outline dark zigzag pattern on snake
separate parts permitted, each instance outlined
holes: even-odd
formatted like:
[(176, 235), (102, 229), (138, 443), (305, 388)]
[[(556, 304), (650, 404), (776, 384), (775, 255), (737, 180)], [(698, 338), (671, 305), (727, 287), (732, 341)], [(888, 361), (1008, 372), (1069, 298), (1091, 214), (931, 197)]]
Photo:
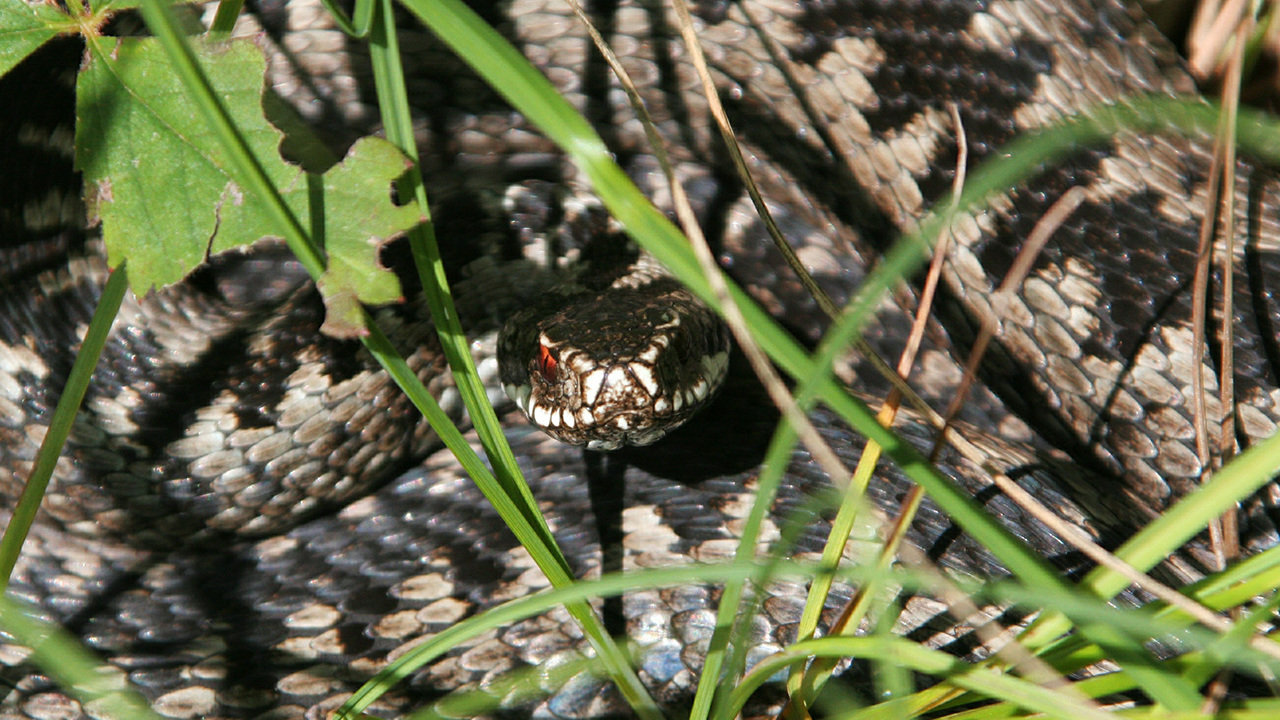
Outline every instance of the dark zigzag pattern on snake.
[[(91, 410), (16, 580), (15, 591), (82, 636), (165, 713), (245, 717), (330, 710), (399, 647), (542, 583), (468, 481), (439, 453), (415, 463), (434, 444), (348, 345), (316, 339), (312, 292), (269, 255), (262, 259), (225, 261), (184, 288), (127, 310), (152, 324), (117, 336), (94, 388)], [(838, 299), (846, 296), (875, 254), (949, 186), (956, 152), (945, 104), (958, 105), (975, 163), (1014, 136), (1055, 114), (1134, 91), (1190, 91), (1189, 82), (1154, 31), (1110, 3), (851, 2), (703, 4), (696, 7), (714, 67), (777, 215)], [(1190, 271), (1206, 156), (1202, 144), (1127, 137), (1048, 170), (998, 203), (996, 211), (959, 226), (960, 249), (948, 272), (948, 333), (962, 341), (1029, 225), (1070, 184), (1090, 187), (1090, 202), (1066, 222), (1043, 254), (987, 373), (996, 394), (981, 389), (967, 417), (1001, 438), (1020, 479), (1047, 503), (1079, 518), (1108, 543), (1122, 538), (1189, 489), (1200, 468), (1187, 452), (1186, 345)], [(722, 557), (731, 542), (774, 419), (757, 387), (738, 369), (718, 405), (654, 448), (586, 458), (512, 420), (508, 435), (576, 571)], [(2, 330), (5, 408), (1, 489), (10, 498), (70, 360), (60, 354), (93, 305), (95, 274), (75, 258), (84, 235), (76, 224), (36, 232), (24, 215), (6, 212), (5, 244), (18, 244), (5, 276)], [(508, 241), (510, 219), (494, 211), (492, 192), (528, 179), (563, 181), (568, 173), (550, 149), (439, 51), (422, 47), (413, 97), (425, 99), (424, 146), (445, 242), (464, 234)], [(701, 100), (662, 91), (690, 85), (684, 64), (653, 52), (671, 47), (648, 33), (646, 12), (622, 2), (608, 19), (676, 152), (704, 222), (741, 281), (807, 339), (815, 339), (823, 323), (778, 267), (710, 140)], [(186, 431), (170, 418), (198, 413), (172, 385), (182, 379), (206, 402), (234, 398), (217, 419), (241, 429), (274, 427), (286, 397), (341, 386), (378, 414), (342, 416), (383, 442), (375, 470), (351, 481), (330, 479), (331, 496), (306, 506), (287, 465), (265, 450), (250, 478), (194, 478), (192, 459), (171, 454)], [(1276, 278), (1274, 192), (1269, 171), (1243, 162), (1240, 182), (1251, 202), (1236, 223), (1249, 239), (1235, 288), (1242, 446), (1274, 431), (1276, 372), (1270, 278)], [(638, 593), (603, 608), (610, 623), (637, 639), (642, 675), (660, 701), (677, 708), (688, 699), (713, 621), (715, 588), (688, 587)], [(595, 119), (643, 188), (661, 187), (623, 111), (611, 106), (598, 60), (581, 67), (580, 34), (555, 7), (525, 2), (488, 11)], [(577, 652), (583, 645), (564, 613), (552, 613), (483, 638), (423, 671), (379, 710), (389, 715), (453, 688)], [(6, 717), (74, 716), (82, 711), (5, 645)], [(951, 569), (999, 573), (995, 560), (926, 504), (908, 540)], [(981, 480), (948, 470), (1008, 525), (1068, 571), (1082, 564), (1068, 548)], [(620, 699), (608, 686), (580, 677), (526, 711), (576, 716), (619, 713)], [(803, 589), (785, 585), (769, 589), (754, 637), (760, 655), (786, 644), (795, 631)], [(804, 451), (797, 451), (772, 517), (781, 526), (829, 483)], [(72, 182), (66, 157), (4, 155), (4, 176), (23, 189)], [(1249, 550), (1273, 544), (1272, 496), (1264, 492), (1244, 508), (1242, 539)], [(956, 370), (931, 346), (923, 363), (925, 396), (944, 400)], [(430, 333), (420, 328), (400, 338), (428, 378), (440, 372)], [(908, 486), (887, 466), (868, 491), (875, 505), (893, 510)], [(814, 420), (848, 463), (862, 442), (821, 411)], [(913, 637), (928, 640), (938, 605), (916, 597), (904, 621)], [(208, 544), (174, 537), (205, 526), (268, 536)], [(343, 138), (341, 85), (312, 116)], [(902, 317), (889, 307), (870, 339), (893, 354)], [(820, 548), (825, 521), (802, 515), (797, 555)], [(1196, 545), (1165, 573), (1185, 581), (1211, 559)], [(321, 450), (370, 467), (367, 437)], [(70, 106), (22, 107), (44, 126), (70, 120)], [(119, 449), (100, 454), (94, 444), (121, 437), (137, 445), (121, 470)], [(139, 358), (178, 353), (180, 362), (141, 376)], [(164, 481), (136, 484), (130, 462), (159, 469)], [(255, 295), (239, 284), (267, 273), (283, 280)], [(214, 340), (198, 351), (183, 350), (193, 324)], [(1064, 452), (1090, 471), (1081, 477), (1051, 462)], [(298, 53), (331, 51), (333, 35), (319, 34)], [(29, 97), (19, 78), (6, 78), (6, 97)], [(928, 433), (908, 423), (905, 435), (925, 447)], [(306, 92), (282, 80), (288, 94), (306, 107)], [(949, 646), (964, 654), (977, 642), (963, 637)], [(858, 367), (867, 391), (879, 390), (873, 375)], [(413, 306), (389, 310), (412, 324)], [(454, 246), (454, 268), (472, 259)], [(5, 210), (31, 203), (14, 193)], [(744, 7), (759, 30), (744, 27)], [(295, 311), (279, 320), (275, 304)]]

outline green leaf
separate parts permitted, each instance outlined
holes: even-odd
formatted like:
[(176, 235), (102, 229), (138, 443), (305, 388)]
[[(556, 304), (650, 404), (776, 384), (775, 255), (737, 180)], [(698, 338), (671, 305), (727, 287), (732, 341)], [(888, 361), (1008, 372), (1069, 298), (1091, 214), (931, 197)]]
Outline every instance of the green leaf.
[(324, 174), (325, 213), (324, 246), (328, 255), (328, 266), (318, 282), (327, 310), (323, 331), (330, 335), (349, 336), (344, 328), (365, 328), (361, 303), (384, 304), (401, 299), (398, 282), (393, 272), (382, 266), (377, 258), (381, 243), (423, 220), (416, 205), (395, 206), (388, 191), (392, 182), (409, 168), (409, 162), (399, 150), (383, 139), (363, 138), (351, 149), (343, 162)]
[[(228, 174), (224, 155), (190, 104), (159, 45), (154, 39), (96, 38), (90, 41), (89, 62), (77, 80), (77, 163), (83, 171), (90, 219), (102, 222), (109, 261), (114, 268), (127, 256), (131, 261), (131, 288), (138, 294), (180, 281), (214, 249), (215, 235), (228, 235), (254, 223), (242, 216), (256, 213), (255, 203)], [(262, 118), (263, 60), (255, 48), (244, 41), (215, 45), (195, 41), (201, 63), (213, 77), (216, 88), (260, 158), (275, 157), (281, 135)], [(280, 161), (267, 170), (279, 186), (288, 186), (298, 173)], [(219, 237), (221, 249), (258, 238), (240, 236), (235, 243)], [(158, 197), (154, 188), (165, 188), (164, 197)]]
[(4, 0), (0, 5), (0, 75), (5, 74), (49, 39), (71, 26), (72, 19), (53, 5), (39, 4), (34, 6), (15, 0)]
[[(266, 199), (246, 192), (226, 151), (203, 117), (194, 111), (160, 44), (155, 39), (96, 39), (90, 42), (90, 61), (78, 81), (77, 161), (84, 173), (91, 218), (101, 221), (110, 265), (129, 257), (131, 288), (140, 294), (181, 280), (209, 255), (280, 234)], [(377, 246), (420, 221), (417, 210), (392, 204), (390, 184), (406, 170), (406, 158), (383, 140), (365, 140), (354, 147), (347, 159), (318, 180), (280, 157), (279, 147), (284, 135), (263, 116), (265, 61), (258, 47), (249, 41), (214, 42), (191, 37), (197, 59), (247, 145), (296, 218), (325, 218), (323, 227), (310, 227), (310, 236), (326, 244), (332, 267), (320, 284), (327, 306), (326, 332), (347, 338), (363, 330), (359, 303), (383, 304), (401, 297), (397, 278), (377, 262)], [(165, 188), (164, 197), (156, 197), (155, 187)]]

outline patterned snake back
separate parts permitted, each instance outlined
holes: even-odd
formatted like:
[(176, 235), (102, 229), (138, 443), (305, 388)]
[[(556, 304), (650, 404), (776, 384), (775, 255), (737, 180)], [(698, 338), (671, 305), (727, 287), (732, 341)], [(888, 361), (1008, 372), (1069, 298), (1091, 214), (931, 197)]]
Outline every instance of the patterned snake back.
[[(269, 249), (219, 261), (180, 287), (127, 303), (10, 591), (77, 635), (166, 717), (322, 717), (397, 655), (465, 618), (548, 585), (438, 439), (356, 344), (322, 338), (317, 296), (296, 265)], [(1277, 183), (1270, 169), (1240, 160), (1234, 225), (1234, 317), (1210, 314), (1210, 333), (1234, 327), (1234, 409), (1216, 400), (1221, 343), (1194, 349), (1191, 325), (1199, 223), (1206, 209), (1210, 141), (1126, 134), (1075, 152), (994, 199), (989, 210), (956, 218), (938, 312), (912, 380), (925, 400), (944, 408), (961, 377), (960, 362), (1026, 235), (1069, 188), (1082, 187), (1084, 202), (1059, 225), (999, 321), (1001, 330), (958, 425), (1000, 469), (1088, 535), (1114, 547), (1197, 487), (1207, 467), (1197, 450), (1192, 368), (1206, 367), (1209, 428), (1230, 416), (1240, 451), (1272, 435), (1280, 416), (1273, 284), (1280, 279)], [(877, 259), (952, 187), (963, 134), (971, 169), (1020, 135), (1063, 116), (1135, 93), (1195, 93), (1166, 40), (1117, 0), (725, 0), (692, 8), (712, 71), (771, 211), (825, 291), (845, 302)], [(577, 575), (729, 559), (736, 548), (778, 414), (737, 356), (718, 401), (651, 447), (587, 454), (543, 436), (505, 405), (507, 434), (541, 508)], [(106, 270), (81, 211), (65, 133), (74, 110), (48, 78), (76, 67), (78, 49), (49, 48), (4, 78), (0, 98), (47, 93), (49, 102), (2, 111), (0, 174), (10, 186), (0, 218), (6, 264), (0, 282), (0, 511), (18, 496)], [(553, 210), (503, 205), (512, 188), (582, 187), (559, 152), (429, 37), (406, 41), (430, 195), (463, 320), (487, 369), (498, 323), (526, 300), (491, 296), (485, 268), (528, 268), (526, 239), (570, 236), (582, 230)], [(718, 141), (670, 16), (650, 3), (617, 0), (594, 14), (637, 82), (724, 267), (800, 340), (816, 344), (828, 322), (777, 257)], [(631, 110), (566, 5), (554, 0), (485, 3), (484, 12), (597, 126), (633, 180), (665, 210), (671, 197)], [(369, 131), (373, 95), (361, 53), (307, 9), (260, 5), (276, 88), (338, 145)], [(635, 591), (600, 605), (607, 626), (632, 640), (639, 675), (657, 701), (674, 714), (690, 702), (714, 625), (721, 590), (713, 584)], [(462, 687), (497, 688), (521, 667), (555, 668), (591, 652), (562, 608), (474, 637), (414, 675), (373, 708), (392, 717)], [(788, 540), (788, 557), (816, 560), (831, 524), (822, 499), (833, 484), (806, 450), (794, 452), (762, 541)], [(1086, 570), (1082, 555), (949, 450), (939, 469), (1066, 575)], [(0, 638), (4, 718), (75, 718), (94, 714), (35, 667), (27, 649)], [(907, 532), (907, 545), (959, 575), (1004, 576), (1001, 564), (927, 499)], [(584, 670), (533, 699), (513, 692), (495, 701), (503, 713), (574, 718), (627, 714), (619, 691)], [(382, 312), (414, 370), (450, 411), (462, 414), (428, 317), (413, 300)], [(783, 581), (760, 589), (747, 661), (756, 662), (795, 641), (807, 587)], [(897, 629), (914, 640), (973, 658), (990, 649), (924, 593), (907, 599)], [(1241, 503), (1236, 534), (1248, 554), (1276, 545), (1274, 486)], [(910, 320), (894, 299), (886, 299), (866, 339), (886, 357), (898, 356)], [(1185, 583), (1219, 567), (1218, 547), (1201, 538), (1161, 568), (1162, 577)], [(866, 494), (873, 508), (894, 514), (912, 487), (900, 469), (883, 463)], [(824, 408), (812, 421), (850, 469), (865, 442)], [(857, 358), (842, 368), (861, 394), (882, 397), (888, 387)], [(780, 712), (781, 688), (772, 685), (754, 698), (752, 713)], [(934, 431), (908, 418), (899, 432), (925, 450)], [(837, 584), (823, 622), (832, 623), (854, 590)], [(844, 550), (851, 563), (871, 552), (869, 536)]]

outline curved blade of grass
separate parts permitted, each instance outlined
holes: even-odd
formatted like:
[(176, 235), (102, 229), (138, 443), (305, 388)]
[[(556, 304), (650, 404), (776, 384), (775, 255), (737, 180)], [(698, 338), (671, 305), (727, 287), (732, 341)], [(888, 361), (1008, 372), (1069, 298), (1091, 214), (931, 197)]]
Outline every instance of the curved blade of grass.
[[(514, 622), (538, 615), (561, 605), (582, 601), (590, 598), (616, 596), (633, 590), (742, 581), (760, 570), (757, 563), (728, 562), (715, 564), (695, 564), (607, 574), (595, 579), (579, 581), (573, 585), (549, 590), (511, 601), (461, 621), (426, 640), (389, 664), (356, 693), (354, 697), (362, 697), (376, 686), (391, 685), (463, 642)], [(874, 576), (856, 569), (841, 569), (841, 578), (853, 581), (877, 578), (914, 586), (910, 573), (891, 571)], [(812, 563), (790, 562), (776, 572), (780, 577), (802, 579), (812, 576), (818, 569)]]
[(471, 356), (469, 341), (460, 325), (429, 215), (426, 193), (419, 171), (417, 150), (395, 32), (391, 0), (379, 0), (382, 4), (371, 31), (371, 55), (386, 136), (414, 162), (401, 189), (412, 194), (427, 214), (427, 222), (410, 232), (409, 242), (442, 346), (469, 415), (505, 492), (517, 498), (529, 525), (539, 532), (568, 579), (568, 564), (555, 548), (555, 542), (519, 469)]
[[(1275, 435), (1240, 454), (1198, 490), (1183, 498), (1141, 530), (1116, 551), (1115, 555), (1141, 571), (1147, 571), (1165, 559), (1227, 509), (1273, 480), (1280, 469), (1280, 435)], [(1101, 567), (1093, 569), (1080, 583), (1103, 599), (1112, 598), (1128, 585), (1128, 581), (1117, 573)], [(1033, 647), (1044, 645), (1065, 632), (1069, 625), (1063, 617), (1051, 614), (1039, 619), (1026, 633), (1024, 642)]]
[(84, 706), (85, 711), (95, 717), (130, 718), (137, 720), (158, 720), (159, 716), (153, 713), (145, 699), (127, 688), (122, 671), (115, 669), (109, 674), (103, 672), (100, 661), (73, 636), (62, 628), (39, 619), (30, 609), (4, 595), (0, 595), (0, 624), (21, 644), (32, 649), (31, 659), (63, 687)]
[[(1103, 140), (1117, 132), (1129, 130), (1177, 132), (1190, 136), (1208, 136), (1218, 119), (1215, 109), (1203, 103), (1164, 97), (1138, 97), (1117, 105), (1101, 107), (1017, 139), (1002, 152), (988, 160), (969, 178), (956, 206), (960, 211), (973, 207), (1000, 189), (1015, 186), (1030, 171), (1057, 160), (1078, 146)], [(1134, 558), (1118, 551), (1117, 556), (1144, 570), (1173, 552), (1231, 503), (1246, 496), (1272, 478), (1280, 464), (1280, 452), (1257, 449), (1249, 463), (1257, 465), (1250, 471), (1230, 474), (1230, 483), (1219, 486), (1211, 482), (1209, 492), (1218, 493), (1211, 504), (1184, 503), (1184, 509), (1174, 517), (1164, 516), (1125, 546), (1133, 548)], [(932, 215), (911, 235), (898, 242), (850, 304), (847, 317), (830, 330), (816, 356), (824, 359), (826, 342), (843, 344), (857, 335), (860, 316), (853, 308), (875, 302), (884, 278), (894, 278), (898, 264), (913, 268), (925, 238), (933, 237), (947, 222), (946, 216)], [(1280, 159), (1280, 123), (1257, 112), (1243, 112), (1239, 137), (1242, 146), (1272, 163)], [(982, 538), (968, 522), (993, 522), (989, 519), (954, 517), (1004, 562), (1022, 553), (1015, 545), (1005, 546), (999, 528), (991, 527)], [(1107, 580), (1108, 598), (1128, 584), (1119, 576), (1099, 568), (1091, 575)], [(951, 514), (950, 499), (935, 496), (935, 489), (904, 464), (903, 469), (925, 488)], [(1190, 705), (1194, 697), (1188, 685), (1168, 689)], [(877, 441), (876, 430), (845, 416), (857, 429)], [(1164, 684), (1157, 674), (1150, 678), (1160, 687)], [(1066, 627), (1056, 624), (1051, 629), (1060, 633)], [(817, 366), (825, 370), (831, 366), (823, 361)], [(1009, 568), (1031, 582), (1018, 568)], [(989, 539), (999, 539), (1000, 545), (992, 545)], [(888, 455), (901, 462), (891, 450)], [(947, 207), (945, 199), (937, 206)]]
[(0, 545), (0, 596), (3, 594), (62, 451), (128, 286), (126, 269), (123, 264), (109, 275), (67, 380), (49, 423), (49, 427), (41, 443), (32, 472), (14, 509)]
[(760, 662), (732, 692), (731, 701), (733, 712), (740, 712), (751, 695), (773, 675), (795, 664), (805, 662), (814, 657), (842, 658), (847, 657), (872, 659), (940, 678), (978, 694), (982, 697), (1002, 701), (1051, 717), (1066, 720), (1112, 720), (1110, 714), (1078, 704), (1067, 704), (1059, 692), (989, 669), (971, 665), (941, 651), (931, 650), (904, 638), (880, 635), (865, 637), (840, 636), (803, 641)]
[[(1224, 571), (1183, 589), (1184, 593), (1209, 609), (1222, 612), (1252, 603), (1257, 596), (1275, 592), (1280, 585), (1280, 545), (1256, 556), (1251, 557)], [(1043, 655), (1044, 659), (1061, 672), (1072, 673), (1106, 658), (1096, 646), (1089, 645), (1079, 636), (1070, 636)], [(1179, 624), (1178, 628), (1191, 626), (1191, 619), (1179, 609), (1158, 602), (1144, 608), (1154, 613), (1154, 617), (1161, 620), (1168, 619)]]
[[(1008, 582), (996, 582), (986, 586), (979, 594), (992, 600), (1028, 608), (1052, 607), (1073, 619), (1076, 623), (1095, 622), (1115, 625), (1121, 631), (1141, 643), (1153, 638), (1177, 637), (1180, 645), (1197, 651), (1223, 656), (1220, 665), (1233, 665), (1247, 670), (1254, 666), (1267, 666), (1280, 677), (1280, 646), (1269, 640), (1259, 647), (1249, 647), (1254, 630), (1242, 631), (1241, 627), (1257, 621), (1244, 618), (1234, 624), (1228, 632), (1222, 633), (1195, 624), (1184, 618), (1152, 608), (1117, 608), (1078, 591), (1066, 596)], [(1249, 610), (1250, 614), (1267, 613), (1272, 600)]]

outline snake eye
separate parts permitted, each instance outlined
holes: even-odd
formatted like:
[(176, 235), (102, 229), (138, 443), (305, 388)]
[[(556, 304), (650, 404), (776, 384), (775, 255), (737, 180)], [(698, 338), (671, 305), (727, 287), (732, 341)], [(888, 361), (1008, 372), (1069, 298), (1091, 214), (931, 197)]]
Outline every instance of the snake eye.
[(557, 374), (556, 371), (558, 361), (547, 346), (540, 344), (538, 354), (538, 368), (544, 380), (549, 383), (555, 382)]

